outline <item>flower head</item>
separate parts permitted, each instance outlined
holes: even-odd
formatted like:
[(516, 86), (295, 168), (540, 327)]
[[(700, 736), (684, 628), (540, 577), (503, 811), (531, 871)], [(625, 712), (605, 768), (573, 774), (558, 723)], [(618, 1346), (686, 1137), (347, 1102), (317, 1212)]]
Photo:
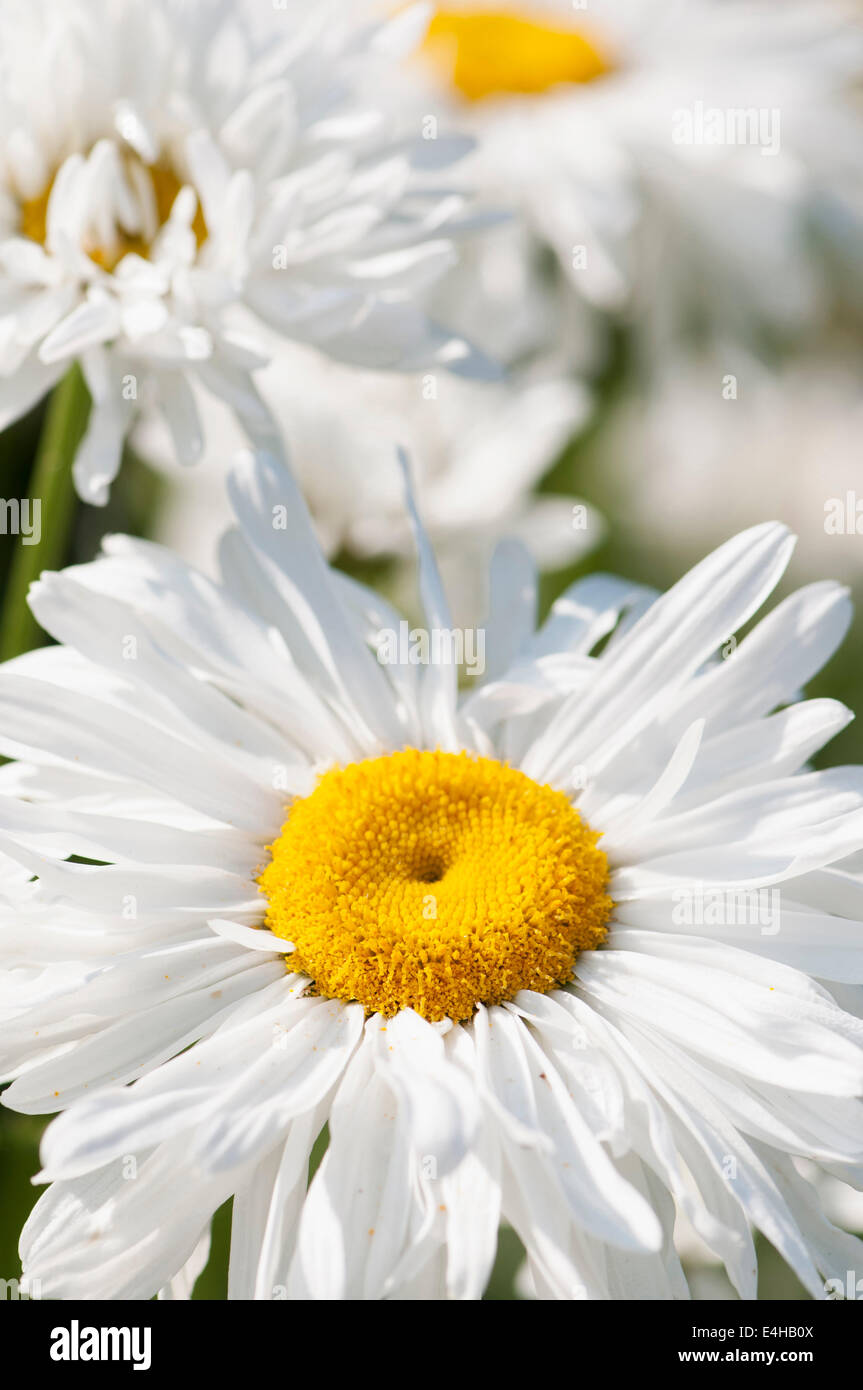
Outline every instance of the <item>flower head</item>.
[(258, 883), (268, 901), (267, 920), (275, 934), (292, 940), (292, 967), (310, 976), (319, 991), (389, 1017), (410, 1008), (431, 1021), (471, 1019), (478, 1003), (504, 1003), (524, 988), (542, 992), (569, 981), (579, 949), (592, 949), (604, 941), (611, 902), (605, 891), (609, 867), (596, 839), (565, 796), (492, 759), (435, 750), (406, 749), (328, 771), (312, 794), (294, 804)]
[[(797, 698), (846, 631), (849, 602), (841, 587), (819, 583), (786, 599), (741, 641), (737, 639), (781, 577), (793, 544), (784, 526), (761, 525), (727, 542), (663, 597), (602, 574), (575, 583), (536, 631), (534, 570), (519, 546), (504, 546), (494, 567), (484, 678), (461, 694), (450, 651), (453, 630), (430, 548), (414, 514), (427, 635), (439, 643), (398, 652), (386, 639), (402, 620), (381, 598), (326, 567), (289, 474), (263, 455), (240, 462), (231, 482), (237, 526), (225, 536), (219, 585), (152, 545), (115, 537), (97, 562), (43, 578), (32, 593), (35, 613), (62, 645), (21, 657), (0, 671), (0, 750), (17, 759), (0, 772), (6, 914), (1, 927), (5, 1103), (29, 1112), (65, 1110), (44, 1135), (42, 1179), (51, 1179), (22, 1236), (24, 1267), (50, 1297), (182, 1296), (202, 1265), (212, 1213), (233, 1194), (232, 1298), (481, 1297), (504, 1218), (521, 1236), (538, 1296), (564, 1299), (687, 1295), (672, 1236), (676, 1210), (724, 1264), (742, 1297), (755, 1296), (754, 1229), (763, 1231), (814, 1296), (847, 1264), (850, 1241), (821, 1215), (799, 1160), (853, 1180), (862, 1152), (863, 1026), (835, 997), (863, 979), (859, 917), (863, 782), (859, 768), (807, 771), (808, 760), (850, 717), (836, 701)], [(328, 1150), (309, 1185), (309, 1155), (326, 1124)]]
[(204, 445), (191, 382), (229, 403), (249, 439), (272, 444), (276, 428), (252, 381), (267, 355), (256, 328), (264, 322), (281, 337), (313, 342), (334, 357), (377, 367), (411, 369), (433, 361), (470, 374), (489, 368), (463, 341), (436, 327), (414, 303), (415, 294), (451, 264), (461, 198), (435, 189), (427, 174), (464, 152), (464, 142), (438, 141), (433, 150), (395, 135), (371, 94), (375, 73), (416, 41), (420, 32), (412, 14), (376, 26), (351, 24), (339, 4), (260, 6), (215, 0), (9, 0), (0, 13), (2, 159), (0, 175), (0, 427), (26, 412), (76, 360), (82, 364), (95, 408), (75, 465), (78, 489), (87, 500), (103, 503), (120, 462), (123, 441), (139, 409), (149, 401), (163, 413), (183, 462), (196, 461)]

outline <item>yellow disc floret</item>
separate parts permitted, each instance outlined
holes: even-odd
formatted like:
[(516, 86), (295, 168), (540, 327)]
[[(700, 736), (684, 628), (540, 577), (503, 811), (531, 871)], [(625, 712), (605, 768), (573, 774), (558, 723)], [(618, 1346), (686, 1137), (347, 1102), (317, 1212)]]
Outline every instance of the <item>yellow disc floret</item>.
[(387, 1016), (409, 1007), (430, 1020), (470, 1018), (478, 1003), (501, 1003), (523, 989), (545, 992), (570, 980), (577, 953), (603, 943), (612, 904), (607, 892), (608, 864), (597, 838), (563, 794), (496, 760), (472, 755), (410, 749), (327, 771), (311, 795), (294, 803), (258, 882), (268, 901), (267, 926), (295, 946), (289, 968), (309, 975), (320, 995), (355, 1002)]
[(558, 85), (589, 82), (609, 71), (610, 63), (585, 35), (552, 19), (525, 17), (514, 11), (443, 5), (436, 7), (425, 42), (425, 51), (464, 98), (474, 101), (497, 95), (542, 93)]

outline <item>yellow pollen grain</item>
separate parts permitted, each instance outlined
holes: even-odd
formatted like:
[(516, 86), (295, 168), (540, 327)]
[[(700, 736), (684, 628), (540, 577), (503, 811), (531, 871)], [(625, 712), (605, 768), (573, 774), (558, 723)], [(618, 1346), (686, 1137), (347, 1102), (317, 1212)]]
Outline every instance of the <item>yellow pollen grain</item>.
[(294, 943), (296, 951), (287, 958), (290, 969), (309, 975), (320, 995), (359, 1003), (388, 1017), (409, 1007), (431, 1021), (469, 1019), (478, 1003), (499, 1004), (525, 989), (546, 992), (569, 981), (578, 952), (598, 947), (605, 939), (612, 902), (607, 893), (608, 864), (593, 832), (563, 794), (496, 760), (460, 753), (408, 749), (326, 772), (311, 795), (294, 803), (258, 882), (268, 901), (267, 924), (275, 934)]
[[(94, 246), (85, 248), (90, 259), (106, 271), (112, 271), (125, 255), (133, 253), (145, 259), (149, 257), (152, 243), (143, 237), (128, 233), (118, 224), (115, 244), (109, 249)], [(154, 200), (159, 229), (168, 221), (174, 202), (183, 185), (172, 167), (166, 164), (144, 166), (150, 179)], [(53, 185), (53, 179), (42, 192), (34, 198), (20, 201), (19, 234), (44, 246), (46, 241), (48, 207)], [(199, 249), (204, 243), (209, 233), (199, 201), (192, 224), (192, 228)]]
[(610, 71), (611, 63), (588, 38), (579, 31), (563, 26), (554, 18), (543, 20), (509, 11), (438, 5), (425, 40), (424, 51), (454, 88), (470, 102), (505, 94), (539, 94), (561, 84), (588, 83)]

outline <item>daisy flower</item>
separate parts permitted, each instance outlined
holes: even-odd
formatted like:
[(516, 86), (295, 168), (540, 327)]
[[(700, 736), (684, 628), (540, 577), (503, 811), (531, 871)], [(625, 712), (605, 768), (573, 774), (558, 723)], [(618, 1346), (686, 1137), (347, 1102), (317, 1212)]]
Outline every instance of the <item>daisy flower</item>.
[[(5, 881), (3, 1042), (6, 1104), (26, 1112), (63, 1111), (44, 1134), (41, 1196), (21, 1237), (24, 1270), (50, 1298), (184, 1297), (205, 1257), (211, 1214), (233, 1196), (230, 1296), (236, 1299), (480, 1298), (504, 1220), (520, 1235), (540, 1299), (687, 1297), (672, 1234), (679, 1209), (746, 1299), (757, 1292), (753, 1230), (765, 1233), (813, 1296), (860, 1258), (860, 1245), (825, 1219), (799, 1160), (860, 1185), (863, 1024), (834, 995), (861, 982), (863, 779), (857, 768), (807, 771), (809, 757), (850, 718), (837, 702), (797, 697), (843, 636), (850, 609), (844, 589), (820, 582), (790, 597), (736, 642), (781, 576), (793, 545), (783, 525), (763, 524), (728, 541), (663, 597), (602, 574), (575, 583), (535, 631), (533, 566), (516, 544), (496, 557), (483, 684), (462, 693), (440, 642), (452, 628), (430, 547), (414, 514), (430, 661), (394, 659), (390, 640), (401, 620), (379, 597), (325, 565), (293, 480), (267, 456), (245, 457), (231, 479), (237, 526), (224, 539), (220, 585), (153, 544), (115, 537), (95, 563), (42, 577), (31, 598), (39, 619), (61, 644), (17, 659), (0, 674), (0, 751), (17, 759), (2, 769), (3, 854), (22, 870)], [(753, 920), (727, 904), (764, 893), (770, 912)], [(327, 1126), (327, 1150), (309, 1184), (310, 1153)]]
[(633, 318), (662, 355), (679, 336), (696, 330), (751, 339), (764, 328), (800, 332), (824, 317), (838, 297), (827, 267), (835, 256), (849, 279), (859, 283), (860, 112), (853, 91), (860, 72), (863, 38), (858, 18), (844, 6), (800, 0), (780, 6), (745, 0), (456, 0), (437, 4), (421, 56), (409, 68), (427, 82), (416, 101), (431, 112), (445, 111), (478, 140), (470, 178), (492, 197), (517, 202), (539, 242), (555, 251), (564, 275), (584, 306)]
[(313, 6), (225, 0), (5, 0), (0, 11), (0, 429), (23, 414), (79, 362), (94, 406), (75, 464), (76, 487), (86, 501), (103, 504), (120, 463), (124, 438), (145, 397), (161, 409), (183, 462), (194, 462), (204, 447), (192, 382), (228, 402), (252, 441), (273, 443), (273, 424), (251, 376), (266, 359), (254, 330), (262, 321), (285, 337), (313, 342), (335, 357), (381, 368), (414, 369), (432, 361), (469, 373), (488, 367), (463, 341), (434, 325), (414, 303), (415, 294), (451, 264), (462, 199), (438, 187), (436, 170), (464, 153), (464, 141), (397, 140), (370, 94), (377, 76), (418, 41), (426, 15), (415, 7), (392, 20), (357, 26), (330, 0)]
[[(426, 530), (435, 549), (456, 622), (475, 626), (484, 617), (489, 559), (496, 542), (509, 533), (523, 540), (543, 570), (561, 569), (579, 560), (600, 542), (605, 524), (593, 507), (561, 493), (534, 493), (535, 486), (590, 416), (590, 395), (581, 383), (567, 380), (554, 361), (537, 362), (510, 375), (505, 383), (469, 383), (449, 373), (427, 373), (421, 376), (363, 371), (334, 363), (305, 348), (273, 344), (273, 360), (259, 375), (258, 386), (281, 429), (325, 554), (355, 563), (396, 560), (387, 580), (389, 594), (410, 605), (413, 592), (412, 544), (400, 480), (391, 463), (391, 440), (398, 437), (411, 455), (418, 503)], [(155, 537), (210, 574), (216, 572), (219, 537), (231, 518), (225, 482), (231, 455), (243, 445), (237, 428), (222, 403), (201, 400), (208, 436), (221, 446), (208, 448), (203, 469), (176, 470), (169, 433), (157, 417), (150, 415), (134, 435), (135, 451), (164, 470), (171, 489)]]

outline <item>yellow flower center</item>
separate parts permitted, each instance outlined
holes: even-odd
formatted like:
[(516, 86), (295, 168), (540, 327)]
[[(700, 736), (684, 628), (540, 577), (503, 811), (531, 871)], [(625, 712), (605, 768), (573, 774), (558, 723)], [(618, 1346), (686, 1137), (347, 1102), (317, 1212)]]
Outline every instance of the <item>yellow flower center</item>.
[[(143, 203), (141, 223), (150, 226), (150, 234), (127, 228), (118, 218), (109, 245), (99, 245), (95, 239), (85, 242), (84, 249), (91, 260), (107, 271), (111, 272), (125, 255), (132, 253), (148, 259), (156, 234), (168, 220), (176, 198), (183, 185), (171, 165), (166, 163), (145, 165), (135, 156), (127, 155), (126, 166), (130, 185)], [(20, 204), (19, 234), (42, 245), (46, 243), (48, 206), (53, 187), (53, 178), (45, 189), (34, 198), (22, 200)], [(209, 234), (199, 201), (191, 227), (200, 249)]]
[(470, 102), (501, 94), (539, 94), (561, 84), (589, 82), (609, 71), (611, 63), (584, 34), (559, 24), (555, 19), (533, 19), (511, 12), (442, 5), (437, 7), (425, 41), (424, 50), (450, 83)]
[(543, 993), (570, 980), (577, 953), (603, 943), (612, 904), (607, 894), (608, 864), (597, 838), (562, 793), (537, 783), (519, 771), (485, 757), (410, 749), (327, 771), (311, 795), (294, 803), (258, 882), (268, 901), (267, 924), (275, 934), (294, 943), (289, 967), (310, 976), (319, 994), (361, 1004), (386, 1016), (410, 1007), (431, 1021), (469, 1019), (478, 1003), (501, 1003), (525, 988)]

